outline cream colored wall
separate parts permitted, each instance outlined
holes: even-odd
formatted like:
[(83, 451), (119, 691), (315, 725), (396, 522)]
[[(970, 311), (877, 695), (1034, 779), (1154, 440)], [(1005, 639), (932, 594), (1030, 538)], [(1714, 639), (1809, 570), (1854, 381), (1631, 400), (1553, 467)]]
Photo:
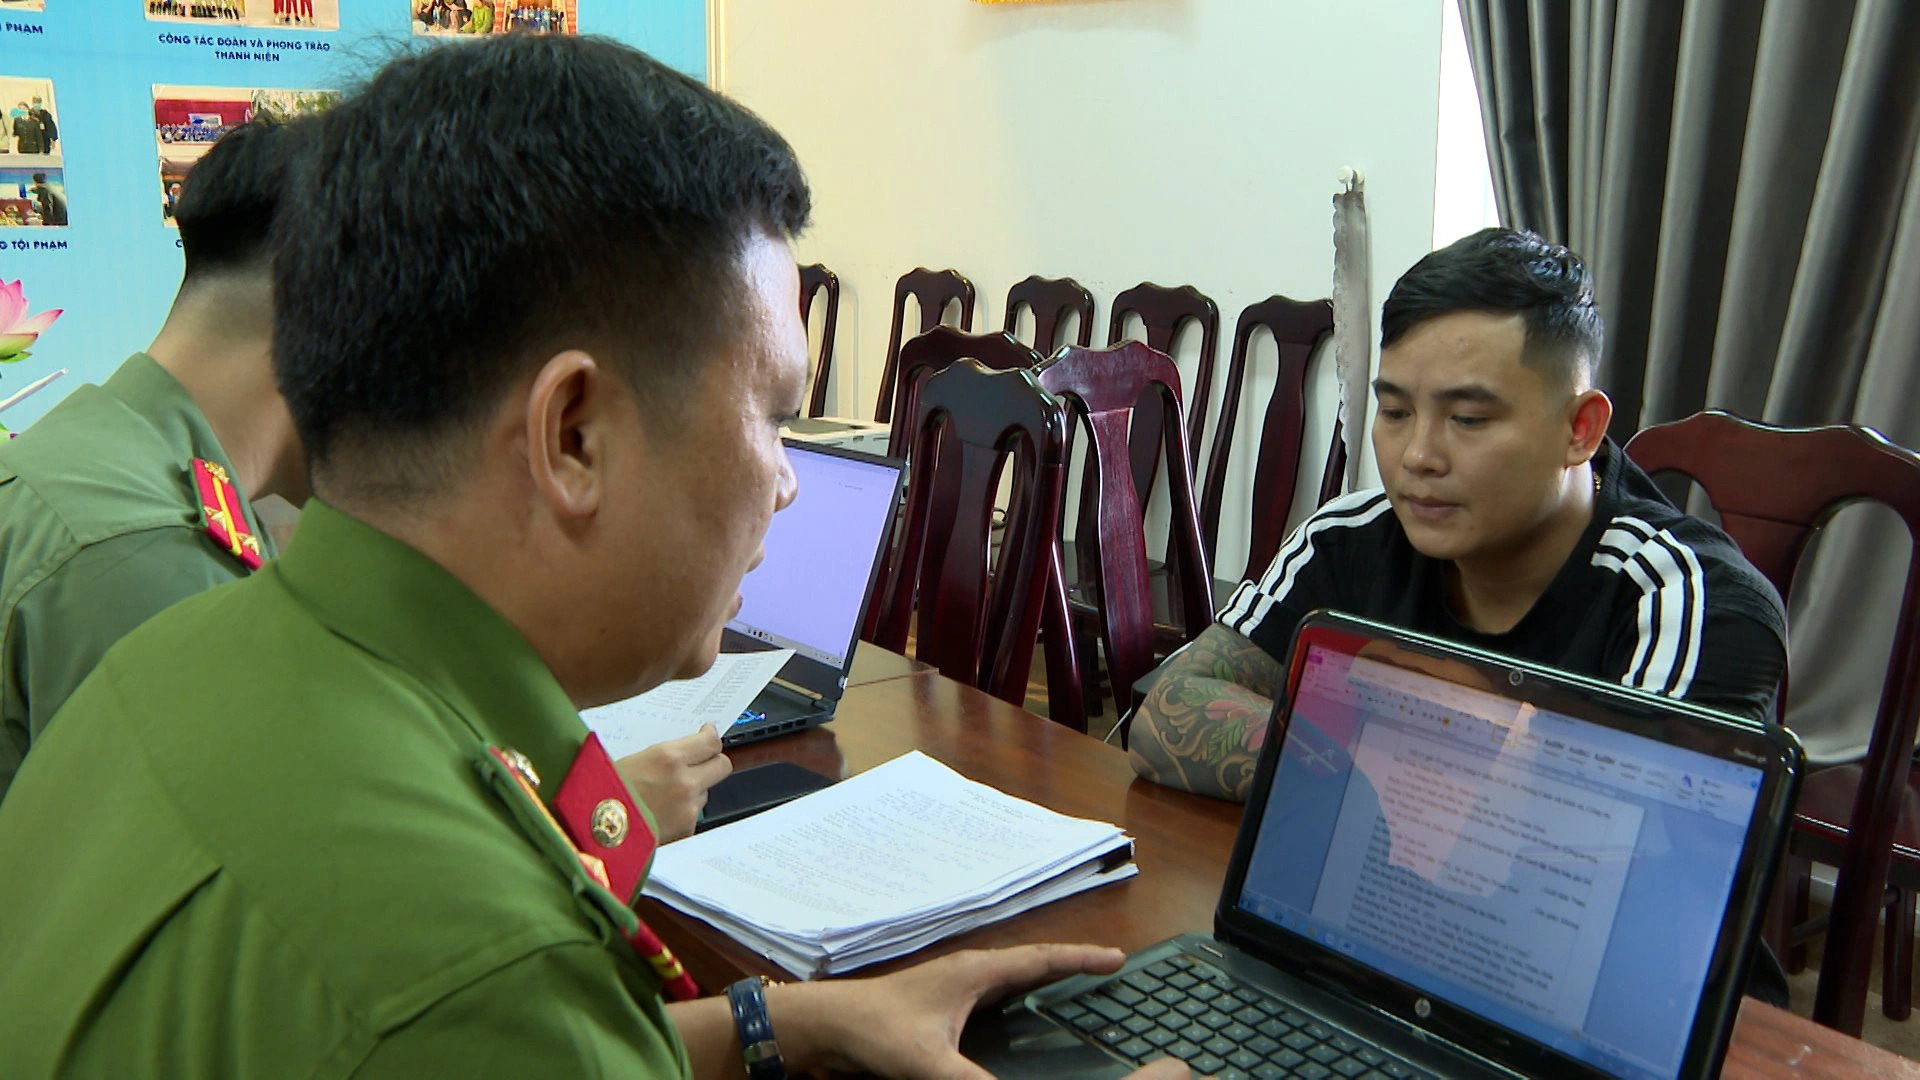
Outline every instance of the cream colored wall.
[[(1375, 306), (1399, 272), (1427, 250), (1433, 224), (1441, 0), (1090, 0), (986, 5), (969, 0), (715, 0), (716, 83), (770, 120), (796, 147), (813, 185), (816, 221), (797, 249), (802, 261), (822, 261), (840, 275), (844, 290), (829, 411), (870, 417), (877, 394), (895, 278), (917, 265), (958, 268), (979, 288), (975, 329), (999, 327), (1008, 286), (1031, 273), (1076, 277), (1097, 297), (1099, 342), (1112, 295), (1143, 280), (1192, 284), (1215, 299), (1223, 314), (1221, 373), (1233, 323), (1243, 306), (1277, 292), (1300, 298), (1330, 295), (1331, 199), (1341, 167), (1356, 166), (1368, 177)], [(1218, 571), (1237, 572), (1244, 562), (1251, 469), (1269, 378), (1250, 387), (1230, 476)], [(1335, 400), (1327, 361), (1309, 434), (1304, 488), (1318, 475)], [(1181, 341), (1182, 371), (1191, 379), (1198, 334)]]

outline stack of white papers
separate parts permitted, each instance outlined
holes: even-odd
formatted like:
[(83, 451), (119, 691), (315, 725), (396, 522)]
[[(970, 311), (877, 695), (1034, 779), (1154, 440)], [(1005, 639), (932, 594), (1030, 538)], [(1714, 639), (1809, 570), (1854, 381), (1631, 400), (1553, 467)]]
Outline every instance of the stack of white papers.
[(1113, 824), (1068, 817), (972, 781), (917, 751), (765, 813), (667, 845), (656, 856), (644, 893), (711, 924), (800, 978), (839, 973), (905, 955), (933, 942), (1138, 873), (1131, 860), (1132, 840)]

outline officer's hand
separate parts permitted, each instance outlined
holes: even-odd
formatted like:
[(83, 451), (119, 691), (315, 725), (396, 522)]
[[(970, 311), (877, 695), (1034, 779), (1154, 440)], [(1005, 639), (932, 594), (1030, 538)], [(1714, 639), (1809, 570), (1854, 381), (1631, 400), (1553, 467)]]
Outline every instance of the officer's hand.
[(722, 751), (721, 740), (710, 723), (693, 735), (661, 743), (615, 762), (618, 773), (653, 815), (662, 844), (691, 835), (711, 788), (732, 772), (732, 763)]
[[(772, 987), (767, 997), (776, 1036), (785, 1047), (789, 1025), (783, 1015), (792, 1016), (806, 1045), (794, 1047), (804, 1059), (818, 1053), (818, 1061), (841, 1071), (869, 1072), (883, 1076), (992, 1080), (987, 1072), (960, 1055), (957, 1046), (963, 1025), (980, 1002), (996, 1000), (1013, 991), (1081, 973), (1107, 974), (1119, 968), (1125, 957), (1117, 950), (1091, 946), (1037, 945), (1000, 950), (959, 952), (885, 977)], [(1186, 1067), (1178, 1062), (1152, 1064), (1134, 1075), (1142, 1080), (1166, 1080), (1187, 1075)]]

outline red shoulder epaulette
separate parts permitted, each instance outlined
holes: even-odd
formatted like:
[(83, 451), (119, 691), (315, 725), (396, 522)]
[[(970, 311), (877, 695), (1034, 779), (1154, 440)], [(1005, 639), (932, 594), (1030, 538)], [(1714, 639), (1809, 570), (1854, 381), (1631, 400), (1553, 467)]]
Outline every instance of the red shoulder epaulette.
[(258, 570), (263, 562), (259, 541), (248, 529), (241, 496), (222, 466), (196, 457), (191, 464), (202, 506), (205, 529), (215, 542), (252, 570)]
[[(510, 748), (488, 747), (489, 753), (504, 766), (547, 823), (566, 841), (588, 877), (630, 906), (637, 894), (658, 842), (595, 734), (590, 734), (562, 783), (553, 810), (538, 796), (539, 780), (527, 758)], [(668, 1001), (688, 1001), (700, 996), (699, 987), (665, 943), (629, 906), (636, 926), (626, 935), (629, 945), (654, 969)]]

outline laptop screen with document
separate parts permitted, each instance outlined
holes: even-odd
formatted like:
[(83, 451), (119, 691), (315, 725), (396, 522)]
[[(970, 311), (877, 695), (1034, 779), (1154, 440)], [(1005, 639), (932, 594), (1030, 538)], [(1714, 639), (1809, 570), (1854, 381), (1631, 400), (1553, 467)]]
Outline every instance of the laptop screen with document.
[(1368, 656), (1308, 642), (1297, 661), (1291, 713), (1235, 904), (1239, 912), (1343, 954), (1350, 960), (1599, 1070), (1626, 1076), (1672, 1076), (1681, 1071), (1763, 786), (1763, 771), (1734, 760), (1536, 706), (1527, 700)]
[(747, 638), (795, 651), (797, 659), (837, 671), (845, 666), (856, 640), (882, 541), (897, 500), (901, 469), (898, 461), (788, 442), (788, 456), (799, 483), (794, 503), (773, 516), (764, 544), (765, 558), (741, 583), (742, 608), (726, 628)]

